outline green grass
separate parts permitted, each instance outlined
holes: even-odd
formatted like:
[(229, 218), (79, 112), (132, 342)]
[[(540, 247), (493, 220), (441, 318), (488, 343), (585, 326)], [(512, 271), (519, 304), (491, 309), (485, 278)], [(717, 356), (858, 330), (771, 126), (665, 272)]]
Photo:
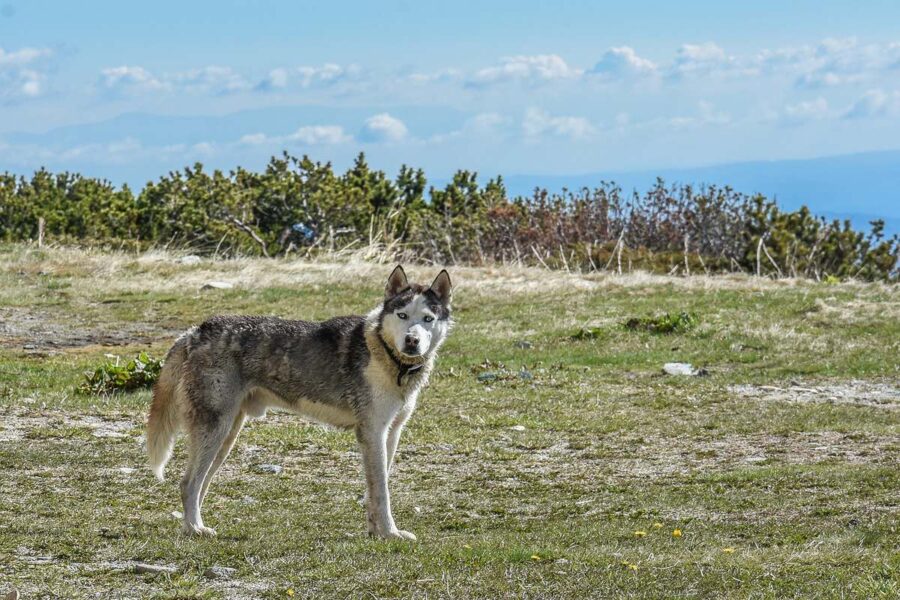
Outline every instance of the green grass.
[[(189, 539), (179, 533), (177, 482), (186, 452), (180, 442), (165, 483), (157, 483), (146, 468), (141, 436), (149, 392), (89, 397), (76, 392), (84, 373), (116, 354), (126, 359), (142, 351), (161, 357), (178, 331), (214, 313), (255, 313), (307, 318), (368, 311), (377, 301), (390, 268), (243, 260), (183, 267), (167, 256), (143, 257), (9, 246), (0, 248), (0, 590), (17, 587), (25, 597), (291, 598), (408, 598), (685, 598), (898, 597), (900, 582), (900, 289), (879, 285), (755, 281), (749, 278), (681, 279), (548, 274), (538, 271), (453, 269), (456, 326), (402, 441), (391, 483), (397, 525), (420, 536), (416, 544), (370, 540), (365, 533), (361, 472), (353, 436), (276, 413), (249, 425), (210, 491), (204, 518), (220, 535), (214, 539)], [(622, 327), (628, 319), (686, 312), (698, 318), (688, 331), (664, 335)], [(707, 368), (708, 377), (666, 377), (660, 366), (673, 360)], [(175, 574), (135, 575), (128, 567), (135, 561), (175, 566)], [(237, 569), (231, 581), (209, 580), (202, 574), (213, 565)], [(235, 289), (199, 291), (201, 282), (213, 279), (235, 280)], [(264, 462), (284, 465), (277, 476), (253, 469)], [(484, 362), (503, 376), (480, 382)], [(587, 339), (572, 339), (583, 328), (597, 332)], [(434, 269), (413, 268), (412, 274), (432, 277)]]

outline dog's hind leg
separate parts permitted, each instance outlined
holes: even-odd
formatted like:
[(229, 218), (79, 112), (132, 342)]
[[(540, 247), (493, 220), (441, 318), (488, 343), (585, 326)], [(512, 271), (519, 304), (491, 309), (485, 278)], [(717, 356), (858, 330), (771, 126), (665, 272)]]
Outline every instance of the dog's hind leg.
[(211, 481), (217, 471), (227, 458), (234, 445), (239, 434), (246, 420), (246, 412), (240, 411), (236, 417), (230, 431), (221, 446), (203, 482), (200, 495), (199, 503), (202, 509), (203, 502), (205, 498)]
[(190, 454), (186, 471), (181, 483), (181, 493), (183, 505), (183, 530), (189, 534), (214, 536), (216, 531), (204, 525), (200, 511), (200, 502), (203, 486), (211, 467), (229, 435), (235, 419), (233, 413), (228, 415), (212, 415), (206, 420), (198, 420), (190, 430)]

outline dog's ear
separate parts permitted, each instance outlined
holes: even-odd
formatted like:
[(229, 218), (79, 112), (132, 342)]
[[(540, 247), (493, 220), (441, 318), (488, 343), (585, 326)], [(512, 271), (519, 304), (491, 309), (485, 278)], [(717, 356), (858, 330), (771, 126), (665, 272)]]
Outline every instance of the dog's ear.
[(397, 295), (401, 291), (409, 286), (407, 277), (401, 265), (397, 265), (389, 277), (385, 289), (385, 297), (389, 299)]
[(450, 304), (452, 293), (450, 276), (446, 270), (442, 270), (435, 279), (430, 288), (440, 300), (443, 304), (448, 305)]

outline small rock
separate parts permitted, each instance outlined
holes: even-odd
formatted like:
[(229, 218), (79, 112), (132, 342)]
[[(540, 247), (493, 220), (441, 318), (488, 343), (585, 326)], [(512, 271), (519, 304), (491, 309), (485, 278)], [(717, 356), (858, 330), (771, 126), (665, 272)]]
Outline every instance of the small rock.
[(183, 517), (183, 513), (179, 511), (175, 510), (177, 511), (172, 511), (170, 514), (176, 519), (182, 519)]
[(515, 347), (521, 349), (529, 349), (533, 348), (533, 343), (529, 341), (525, 340), (520, 340), (516, 342), (515, 343)]
[(558, 558), (560, 559), (554, 560), (555, 564), (564, 565), (569, 564), (570, 561), (568, 559), (562, 558)]
[(421, 514), (422, 510), (421, 507), (417, 506), (414, 506), (414, 512), (417, 514)]
[(477, 380), (481, 382), (488, 382), (496, 380), (497, 376), (494, 372), (483, 372), (477, 376)]
[(507, 428), (512, 431), (523, 432), (526, 430), (525, 426), (521, 425), (514, 425)]
[(691, 364), (687, 363), (665, 363), (663, 366), (663, 371), (669, 375), (679, 375), (692, 376), (697, 375), (697, 372)]
[(263, 473), (280, 474), (284, 468), (281, 465), (271, 464), (261, 464), (256, 466), (256, 470)]
[(160, 565), (154, 565), (143, 563), (135, 563), (133, 569), (136, 574), (156, 574), (165, 573), (170, 574), (175, 573), (176, 569), (172, 566)]
[(128, 475), (132, 474), (134, 473), (136, 469), (135, 468), (127, 467), (120, 467), (118, 470), (122, 473)]
[(522, 368), (519, 372), (518, 374), (521, 379), (526, 381), (530, 381), (533, 380), (533, 374), (529, 371), (526, 369)]
[(211, 281), (206, 283), (200, 288), (201, 290), (216, 289), (230, 289), (234, 287), (233, 283), (221, 281)]
[(24, 350), (33, 350), (37, 348), (38, 347), (34, 344), (28, 343), (30, 344), (24, 344), (23, 347)]
[(188, 255), (180, 258), (177, 262), (184, 265), (194, 265), (200, 263), (202, 259), (196, 255)]
[(212, 566), (204, 571), (203, 576), (209, 579), (229, 579), (236, 573), (236, 569), (228, 567), (218, 566)]

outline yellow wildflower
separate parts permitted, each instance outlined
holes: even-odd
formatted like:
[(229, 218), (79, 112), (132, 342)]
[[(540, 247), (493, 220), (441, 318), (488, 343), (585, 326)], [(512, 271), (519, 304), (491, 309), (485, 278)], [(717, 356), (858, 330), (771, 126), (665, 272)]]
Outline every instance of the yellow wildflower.
[(724, 553), (730, 554), (735, 552), (735, 548), (731, 547), (725, 547), (727, 548), (723, 548), (722, 551)]
[(290, 588), (286, 590), (286, 594), (291, 597), (295, 596), (295, 592), (293, 588)]
[(638, 568), (639, 567), (635, 564), (629, 564), (628, 566), (630, 570), (636, 571)]
[(646, 531), (639, 530), (634, 532), (635, 537), (642, 537), (646, 536)]
[(535, 554), (532, 554), (530, 558), (537, 561), (541, 560), (541, 558), (539, 555)]
[(672, 533), (672, 536), (675, 537), (682, 537), (682, 531), (679, 529), (674, 529)]
[(659, 529), (663, 527), (662, 523), (656, 522), (653, 525), (654, 528)]
[(463, 547), (463, 548), (468, 549), (472, 549), (472, 546), (468, 544), (464, 544)]

